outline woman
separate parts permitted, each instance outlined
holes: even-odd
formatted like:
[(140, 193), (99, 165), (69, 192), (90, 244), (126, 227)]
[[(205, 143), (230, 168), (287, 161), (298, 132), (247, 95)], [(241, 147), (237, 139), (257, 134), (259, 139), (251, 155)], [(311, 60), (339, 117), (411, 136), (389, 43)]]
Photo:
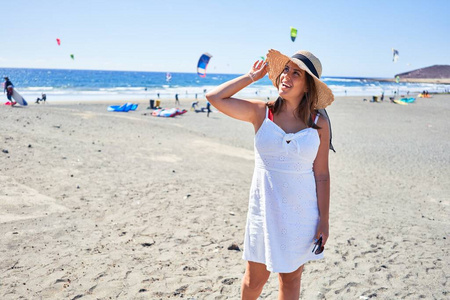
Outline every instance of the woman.
[[(243, 256), (247, 263), (246, 270), (242, 282), (242, 299), (257, 299), (271, 272), (279, 272), (279, 299), (298, 299), (300, 294), (300, 283), (304, 263), (311, 260), (320, 259), (329, 234), (329, 181), (328, 158), (330, 142), (330, 133), (327, 119), (318, 113), (318, 109), (324, 108), (334, 100), (331, 90), (319, 80), (322, 68), (319, 60), (309, 51), (299, 51), (290, 58), (275, 50), (269, 50), (266, 63), (257, 61), (248, 74), (239, 77), (221, 85), (206, 95), (208, 101), (220, 111), (234, 118), (252, 123), (255, 129), (255, 169), (251, 186)], [(278, 90), (279, 98), (274, 102), (266, 103), (262, 101), (237, 99), (232, 96), (250, 84), (264, 77), (267, 71), (272, 82)]]

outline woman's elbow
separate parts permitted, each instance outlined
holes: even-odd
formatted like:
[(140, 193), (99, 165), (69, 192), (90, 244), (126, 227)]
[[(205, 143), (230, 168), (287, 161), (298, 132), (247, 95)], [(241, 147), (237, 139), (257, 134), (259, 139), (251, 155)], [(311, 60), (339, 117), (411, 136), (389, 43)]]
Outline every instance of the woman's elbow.
[(314, 175), (317, 180), (317, 178), (324, 179), (329, 179), (330, 177), (329, 170), (327, 166), (321, 166), (323, 167), (318, 167), (314, 168)]
[(208, 92), (205, 96), (208, 101), (212, 104), (216, 103), (218, 99), (217, 95), (213, 92)]

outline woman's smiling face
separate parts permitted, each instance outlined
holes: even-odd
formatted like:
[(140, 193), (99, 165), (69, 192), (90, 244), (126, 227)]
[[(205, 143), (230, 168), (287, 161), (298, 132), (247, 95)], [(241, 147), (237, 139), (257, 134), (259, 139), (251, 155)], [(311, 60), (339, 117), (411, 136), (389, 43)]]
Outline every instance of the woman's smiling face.
[(281, 75), (280, 76), (279, 87), (278, 91), (280, 96), (284, 99), (301, 100), (305, 92), (307, 92), (307, 85), (305, 71), (299, 68), (296, 64), (290, 61), (285, 67)]

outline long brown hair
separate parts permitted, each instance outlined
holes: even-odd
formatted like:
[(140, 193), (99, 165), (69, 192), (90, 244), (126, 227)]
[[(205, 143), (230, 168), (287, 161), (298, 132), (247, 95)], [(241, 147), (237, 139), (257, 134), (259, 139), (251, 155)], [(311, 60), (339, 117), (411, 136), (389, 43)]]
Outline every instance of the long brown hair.
[[(318, 99), (317, 94), (316, 88), (313, 77), (309, 73), (305, 72), (306, 78), (306, 84), (308, 92), (304, 94), (303, 98), (300, 102), (295, 111), (297, 117), (305, 123), (307, 127), (311, 127), (315, 129), (320, 129), (320, 127), (316, 125), (312, 119), (311, 114), (317, 111), (313, 108)], [(284, 99), (280, 97), (275, 101), (271, 101), (266, 104), (273, 114), (278, 114), (284, 104)], [(276, 80), (277, 87), (279, 86), (281, 73)]]

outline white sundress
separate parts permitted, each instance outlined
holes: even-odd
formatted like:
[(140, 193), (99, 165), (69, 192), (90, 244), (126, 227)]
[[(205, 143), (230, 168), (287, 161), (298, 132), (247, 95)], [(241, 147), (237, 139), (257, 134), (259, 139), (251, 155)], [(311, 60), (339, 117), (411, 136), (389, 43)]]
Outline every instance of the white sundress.
[[(255, 167), (250, 192), (248, 214), (245, 234), (243, 259), (249, 261), (265, 264), (268, 271), (280, 273), (291, 273), (308, 261), (323, 258), (323, 253), (317, 255), (312, 252), (314, 245), (314, 239), (319, 220), (319, 214), (314, 173), (312, 167), (318, 151), (320, 140), (317, 130), (312, 128), (306, 128), (296, 133), (286, 133), (268, 117), (268, 109), (266, 109), (266, 117), (255, 136)], [(317, 122), (319, 114), (313, 122)]]

